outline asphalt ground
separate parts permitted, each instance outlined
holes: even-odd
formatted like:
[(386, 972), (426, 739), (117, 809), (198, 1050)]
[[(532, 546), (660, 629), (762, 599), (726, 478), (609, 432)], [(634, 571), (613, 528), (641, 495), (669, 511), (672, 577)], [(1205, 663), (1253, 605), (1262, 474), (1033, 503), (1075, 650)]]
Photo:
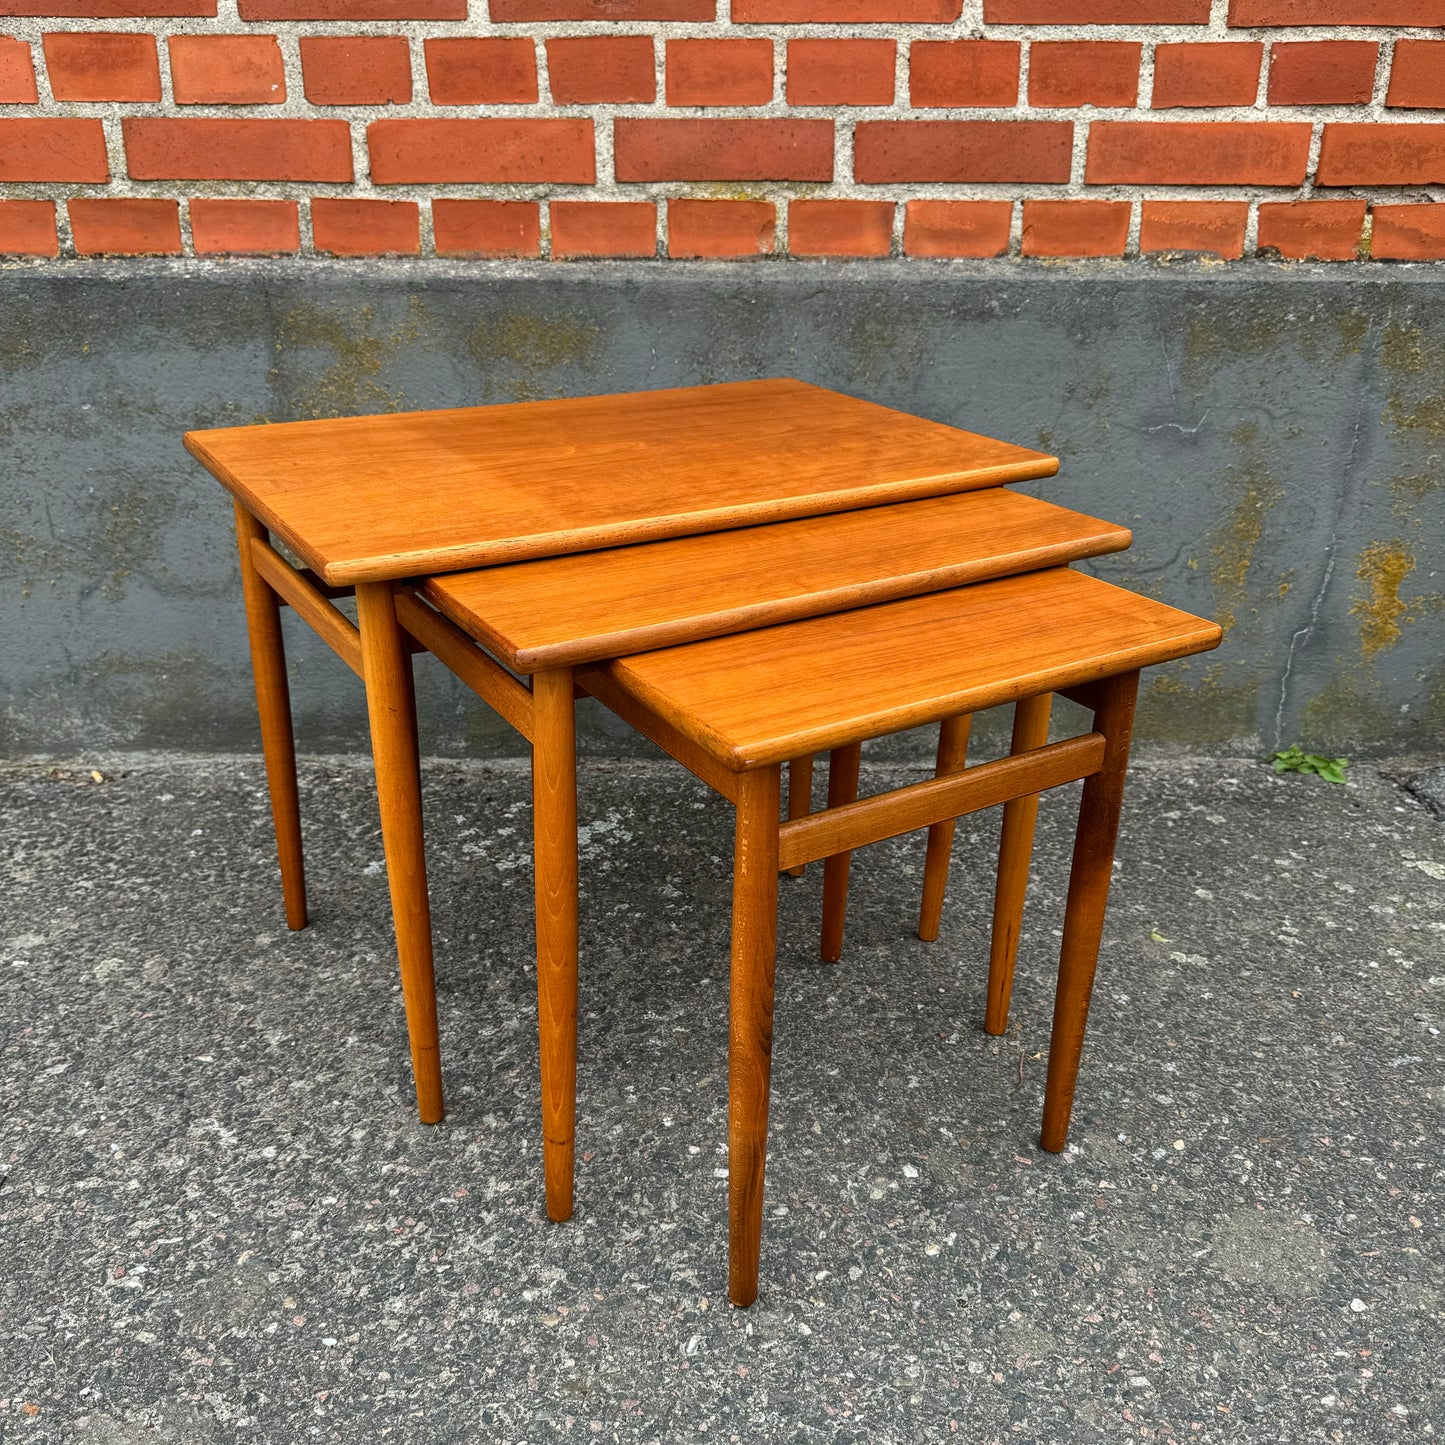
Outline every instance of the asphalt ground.
[[(371, 773), (358, 761), (315, 759), (302, 768), (313, 923), (291, 935), (282, 920), (261, 767), (255, 759), (152, 756), (0, 768), (0, 1440), (20, 1442), (720, 1440), (866, 1442), (1406, 1442), (1445, 1434), (1445, 1271), (1440, 1242), (1445, 1080), (1445, 832), (1439, 774), (1402, 787), (1399, 769), (1356, 766), (1347, 788), (1220, 758), (1161, 759), (1134, 768), (1069, 1151), (1054, 1157), (1037, 1148), (1055, 955), (1076, 789), (1046, 798), (1010, 1030), (1001, 1040), (982, 1033), (995, 814), (961, 822), (942, 934), (931, 946), (913, 936), (923, 850), (915, 834), (856, 857), (843, 962), (817, 960), (820, 869), (783, 884), (761, 1299), (745, 1313), (726, 1303), (726, 1025), (731, 808), (669, 764), (589, 762), (581, 771), (583, 975), (576, 1217), (554, 1226), (542, 1214), (527, 770), (521, 765), (432, 764), (425, 773), (448, 1119), (435, 1128), (415, 1122)], [(865, 759), (865, 791), (917, 775)]]

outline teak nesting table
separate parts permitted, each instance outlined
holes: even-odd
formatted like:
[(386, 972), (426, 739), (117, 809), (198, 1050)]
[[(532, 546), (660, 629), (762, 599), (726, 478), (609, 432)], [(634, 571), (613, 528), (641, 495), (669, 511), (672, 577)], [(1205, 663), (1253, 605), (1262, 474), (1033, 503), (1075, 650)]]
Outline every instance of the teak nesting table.
[[(304, 927), (306, 908), (292, 728), (278, 605), (289, 602), (362, 678), (367, 696), (384, 841), (420, 1116), (431, 1123), (443, 1117), (408, 641), (399, 621), (395, 583), (457, 570), (932, 497), (1054, 474), (1056, 459), (791, 380), (781, 379), (611, 396), (188, 433), (184, 444), (234, 495), (250, 641), (289, 925)], [(572, 680), (566, 667), (539, 673), (530, 694), (497, 667), (481, 665), (488, 700), (533, 743), (540, 993), (556, 974), (576, 974), (575, 922), (557, 899), (576, 891)], [(354, 589), (358, 614), (354, 626), (328, 599)], [(268, 530), (305, 564), (295, 568), (271, 545)], [(568, 1209), (554, 1187), (551, 1212)]]
[[(233, 492), (260, 716), (289, 926), (307, 921), (295, 763), (279, 608), (289, 602), (364, 680), (419, 1113), (429, 1123), (443, 1117), (410, 653), (429, 649), (532, 742), (539, 1015), (547, 1211), (556, 1220), (571, 1215), (577, 995), (575, 696), (589, 690), (739, 805), (730, 1142), (740, 1155), (731, 1189), (732, 1299), (743, 1305), (755, 1296), (762, 1168), (756, 1081), (763, 973), (770, 1031), (773, 945), (751, 856), (799, 869), (809, 857), (826, 858), (823, 956), (838, 956), (850, 848), (895, 832), (930, 827), (920, 932), (935, 934), (954, 816), (992, 802), (1007, 802), (990, 979), (990, 1027), (997, 1021), (994, 972), (1011, 976), (1037, 793), (1065, 779), (1046, 744), (1049, 694), (1212, 645), (1208, 625), (1066, 571), (1069, 562), (1128, 546), (1128, 531), (998, 488), (1003, 483), (1053, 475), (1055, 459), (786, 379), (627, 395), (189, 433), (185, 445)], [(855, 803), (861, 740), (922, 721), (940, 721), (939, 775), (924, 818), (910, 798), (887, 831), (848, 826), (902, 793)], [(718, 748), (756, 698), (772, 723), (806, 677), (825, 711), (833, 698), (832, 730), (784, 725), (765, 761)], [(963, 772), (969, 712), (1004, 701), (1018, 701), (1012, 757)], [(1069, 754), (1068, 778), (1123, 775), (1129, 732), (1120, 704), (1097, 704), (1112, 721)], [(804, 819), (810, 758), (819, 747), (832, 749), (828, 812)], [(1046, 644), (1046, 666), (1009, 672), (1009, 618)], [(1138, 605), (1123, 630), (1091, 636), (1091, 609), (1109, 613), (1109, 593)], [(979, 606), (1014, 585), (980, 656), (970, 642)], [(765, 666), (769, 650), (802, 631), (809, 639), (782, 680)], [(922, 657), (902, 695), (888, 683), (897, 662), (922, 641)], [(788, 822), (779, 834), (778, 763), (794, 759)], [(676, 658), (687, 683), (674, 693), (647, 680)], [(715, 664), (728, 696), (696, 687)], [(880, 686), (892, 702), (860, 712), (857, 703)], [(355, 590), (355, 624), (331, 599)], [(877, 624), (864, 643), (849, 640), (861, 619)], [(909, 607), (934, 606), (922, 635)], [(846, 700), (831, 684), (855, 670)], [(766, 1039), (760, 1117), (766, 1126)], [(772, 842), (759, 829), (770, 805)], [(292, 565), (272, 535), (305, 565)]]

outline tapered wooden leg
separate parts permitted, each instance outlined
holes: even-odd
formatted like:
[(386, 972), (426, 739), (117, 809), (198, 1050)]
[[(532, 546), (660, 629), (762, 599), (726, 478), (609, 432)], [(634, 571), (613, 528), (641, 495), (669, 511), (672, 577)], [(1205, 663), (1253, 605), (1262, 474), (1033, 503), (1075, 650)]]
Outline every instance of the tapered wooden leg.
[(420, 1120), (426, 1123), (439, 1123), (444, 1114), (441, 1080), (431, 932), (424, 849), (415, 704), (410, 650), (397, 620), (390, 582), (358, 584), (355, 594), (385, 856)]
[[(812, 754), (790, 760), (788, 787), (788, 819), (792, 820), (806, 816), (810, 813), (814, 759)], [(787, 870), (790, 876), (801, 877), (806, 873), (806, 863)]]
[[(1034, 794), (1013, 799), (1004, 805), (992, 929), (985, 1025), (986, 1032), (1000, 1036), (1006, 1031), (1040, 795)], [(1047, 743), (1052, 694), (1044, 694), (1019, 700), (1015, 707), (1011, 752), (1016, 755)]]
[(573, 1211), (578, 977), (578, 842), (577, 835), (574, 692), (571, 669), (558, 669), (533, 675), (533, 758), (534, 850), (538, 1004), (546, 1211), (553, 1221), (569, 1220)]
[[(948, 819), (930, 826), (928, 832), (918, 936), (922, 941), (936, 941), (940, 925), (956, 824), (956, 819)], [(942, 776), (963, 770), (965, 766), (971, 725), (971, 714), (944, 719), (940, 728), (935, 775)]]
[[(824, 961), (835, 962), (841, 958), (851, 857), (851, 852), (844, 852), (825, 858), (820, 956)], [(854, 743), (835, 749), (830, 754), (827, 803), (830, 808), (856, 801), (862, 744)]]
[(770, 1081), (778, 877), (778, 826), (780, 769), (777, 765), (740, 775), (736, 819), (732, 925), (729, 1048), (729, 1298), (737, 1307), (748, 1307), (757, 1297)]
[(297, 931), (307, 925), (307, 908), (293, 729), (279, 607), (276, 595), (253, 566), (251, 540), (268, 536), (265, 527), (237, 502), (235, 511), (240, 567), (260, 725), (280, 870), (287, 927)]
[(1049, 1057), (1041, 1143), (1046, 1150), (1056, 1152), (1064, 1148), (1069, 1125), (1087, 1015), (1109, 893), (1129, 751), (1138, 682), (1138, 671), (1111, 678), (1102, 684), (1093, 727), (1107, 738), (1102, 770), (1085, 781), (1073, 856), (1064, 924)]

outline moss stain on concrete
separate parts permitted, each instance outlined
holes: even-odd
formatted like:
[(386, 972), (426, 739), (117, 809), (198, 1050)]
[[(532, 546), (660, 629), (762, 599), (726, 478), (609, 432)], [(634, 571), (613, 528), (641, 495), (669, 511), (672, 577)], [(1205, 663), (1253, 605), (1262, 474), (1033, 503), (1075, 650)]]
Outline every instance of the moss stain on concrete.
[(1226, 521), (1211, 534), (1209, 574), (1219, 596), (1220, 610), (1218, 619), (1227, 634), (1250, 604), (1249, 578), (1267, 518), (1284, 497), (1283, 489), (1276, 483), (1258, 453), (1259, 429), (1255, 422), (1241, 422), (1230, 432), (1230, 439), (1244, 454), (1242, 461), (1227, 468), (1224, 485), (1235, 498)]
[[(1406, 383), (1406, 388), (1392, 390), (1388, 396), (1382, 419), (1386, 424), (1403, 433), (1423, 433), (1431, 437), (1445, 437), (1445, 343), (1426, 335), (1421, 327), (1392, 321), (1385, 328), (1382, 341), (1381, 360), (1385, 369), (1398, 382)], [(1425, 381), (1424, 393), (1407, 383), (1417, 378)]]
[[(602, 339), (600, 328), (565, 315), (548, 315), (536, 312), (513, 311), (476, 325), (469, 339), (467, 348), (482, 377), (483, 391), (490, 398), (500, 393), (520, 402), (564, 395), (567, 388), (553, 384), (549, 374), (563, 367), (589, 367), (595, 365)], [(498, 374), (505, 369), (511, 374), (504, 382)]]
[(1199, 663), (1184, 660), (1148, 672), (1137, 706), (1136, 732), (1141, 739), (1199, 745), (1216, 745), (1252, 737), (1257, 731), (1256, 719), (1260, 680), (1254, 674), (1233, 682), (1225, 681), (1225, 664), (1218, 660), (1205, 663), (1196, 681)]
[(1335, 360), (1339, 361), (1361, 354), (1370, 325), (1370, 318), (1362, 312), (1345, 312), (1336, 319), (1339, 338), (1335, 353)]
[[(378, 327), (375, 307), (368, 305), (333, 311), (307, 302), (292, 309), (281, 321), (274, 349), (282, 355), (313, 349), (331, 351), (334, 360), (318, 374), (306, 369), (289, 413), (298, 418), (316, 418), (404, 410), (408, 402), (404, 392), (383, 382), (383, 368), (399, 354), (417, 346), (433, 319), (419, 298), (407, 299), (404, 320), (385, 332)], [(272, 384), (279, 380), (280, 367), (271, 369)]]
[(1409, 606), (1400, 596), (1401, 586), (1416, 566), (1416, 558), (1399, 538), (1371, 543), (1358, 554), (1356, 561), (1356, 576), (1366, 589), (1363, 595), (1357, 595), (1351, 606), (1351, 615), (1360, 616), (1361, 651), (1367, 661), (1395, 646), (1401, 639), (1403, 622), (1413, 621)]
[(884, 385), (891, 381), (909, 381), (924, 370), (928, 340), (928, 319), (909, 309), (889, 309), (874, 307), (851, 317), (843, 344), (849, 363), (849, 381), (856, 385)]
[[(1398, 475), (1391, 478), (1388, 484), (1396, 500), (1396, 510), (1407, 509), (1424, 500), (1445, 485), (1445, 476), (1438, 472)], [(1418, 518), (1414, 518), (1415, 524), (1418, 525)]]
[(1300, 741), (1304, 746), (1332, 752), (1355, 743), (1358, 739), (1384, 737), (1398, 731), (1398, 723), (1381, 702), (1362, 689), (1354, 680), (1335, 679), (1313, 696), (1302, 709), (1300, 720)]

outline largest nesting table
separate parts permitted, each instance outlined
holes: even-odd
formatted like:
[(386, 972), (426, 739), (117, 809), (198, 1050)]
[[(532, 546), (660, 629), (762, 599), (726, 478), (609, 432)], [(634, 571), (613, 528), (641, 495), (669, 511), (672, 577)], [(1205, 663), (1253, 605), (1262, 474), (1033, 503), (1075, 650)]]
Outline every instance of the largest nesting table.
[[(625, 569), (634, 544), (746, 528), (737, 538), (767, 534), (775, 523), (876, 509), (879, 527), (904, 504), (1054, 475), (1057, 459), (786, 378), (641, 393), (191, 432), (184, 444), (233, 495), (251, 651), (288, 925), (303, 928), (307, 917), (293, 733), (279, 608), (289, 603), (362, 678), (366, 693), (390, 893), (420, 1117), (435, 1123), (443, 1114), (410, 653), (423, 646), (449, 664), (532, 742), (539, 1008), (547, 1015), (575, 1014), (577, 957), (574, 666), (620, 654), (602, 647), (584, 656), (561, 652), (532, 659), (530, 690), (485, 655), (460, 647), (455, 629), (416, 596), (416, 581), (478, 568), (615, 547)], [(972, 572), (949, 579), (937, 566), (921, 581), (888, 561), (865, 588), (834, 595), (824, 586), (780, 587), (763, 618), (756, 607), (679, 606), (648, 645), (674, 644), (1016, 569), (1019, 552), (1041, 567), (1127, 546), (1127, 531), (1001, 493), (1026, 513), (1007, 516), (994, 549), (1015, 558), (1005, 566), (983, 548)], [(571, 1212), (573, 1086), (567, 1062), (543, 1055), (543, 1109), (549, 1216), (565, 1219)], [(354, 625), (331, 601), (355, 592)], [(619, 649), (637, 651), (635, 626)]]

